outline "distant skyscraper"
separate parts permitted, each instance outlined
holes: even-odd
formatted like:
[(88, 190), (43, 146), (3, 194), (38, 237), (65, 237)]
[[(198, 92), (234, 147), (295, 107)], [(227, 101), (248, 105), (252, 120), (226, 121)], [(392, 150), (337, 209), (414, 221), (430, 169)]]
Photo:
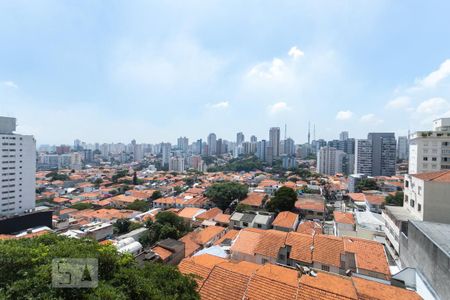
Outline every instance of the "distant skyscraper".
[(348, 139), (349, 138), (349, 134), (348, 131), (344, 131), (342, 132), (341, 132), (339, 137), (340, 141), (344, 141)]
[(201, 154), (199, 155), (203, 154), (203, 146), (202, 139), (198, 139), (196, 142), (195, 147), (195, 153), (197, 154)]
[(396, 139), (394, 133), (369, 133), (368, 138), (372, 144), (372, 176), (391, 176), (395, 175), (396, 157)]
[(260, 160), (265, 161), (266, 159), (266, 154), (267, 142), (266, 140), (262, 140), (258, 142), (257, 141), (256, 154), (256, 155)]
[(281, 156), (280, 155), (280, 148), (279, 150), (280, 142), (280, 128), (278, 127), (271, 127), (269, 131), (269, 143), (272, 148), (272, 156), (273, 158)]
[(208, 136), (207, 140), (208, 148), (208, 155), (216, 155), (217, 151), (217, 139), (216, 134), (212, 133), (211, 132)]
[(189, 143), (189, 139), (186, 137), (179, 137), (177, 140), (177, 147), (180, 151), (181, 150), (186, 153), (188, 150)]
[(257, 137), (254, 135), (252, 135), (250, 139), (250, 142), (255, 143), (257, 142)]
[(224, 151), (223, 150), (223, 141), (222, 139), (218, 139), (216, 143), (216, 150), (215, 154), (220, 155), (222, 155)]
[(407, 160), (408, 158), (409, 150), (409, 146), (408, 137), (406, 136), (400, 136), (399, 138), (398, 136), (397, 151), (397, 158), (401, 160)]
[(331, 175), (342, 172), (343, 158), (345, 155), (345, 153), (333, 147), (326, 146), (319, 149), (317, 156), (317, 171), (322, 174)]
[(289, 156), (295, 156), (295, 143), (293, 139), (291, 138), (287, 138), (284, 142), (283, 153)]
[(14, 132), (16, 129), (16, 118), (0, 117), (0, 137), (2, 141), (0, 145), (0, 152), (4, 156), (0, 161), (1, 176), (2, 182), (0, 185), (0, 216), (11, 216), (33, 210), (35, 206), (35, 195), (36, 183), (35, 179), (36, 173), (36, 142), (33, 136), (16, 134)]
[(80, 151), (82, 147), (81, 146), (81, 141), (78, 139), (77, 138), (74, 142), (74, 150), (76, 151)]
[(372, 173), (372, 144), (370, 140), (361, 139), (356, 141), (355, 152), (355, 162), (354, 166), (355, 170), (354, 173), (359, 174), (371, 175)]
[(238, 146), (242, 144), (244, 142), (245, 138), (243, 133), (242, 132), (238, 132), (236, 138), (236, 143)]
[(169, 160), (171, 155), (171, 144), (169, 143), (161, 143), (162, 162), (163, 167), (164, 166), (169, 164)]
[(183, 173), (185, 170), (185, 162), (183, 157), (171, 157), (169, 160), (169, 170), (171, 171)]

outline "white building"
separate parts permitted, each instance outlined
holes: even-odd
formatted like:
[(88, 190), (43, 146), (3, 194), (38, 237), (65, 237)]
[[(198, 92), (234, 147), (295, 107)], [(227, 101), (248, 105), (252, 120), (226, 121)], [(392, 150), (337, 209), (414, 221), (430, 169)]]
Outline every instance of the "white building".
[(272, 154), (274, 158), (279, 157), (280, 153), (280, 128), (278, 127), (271, 127), (269, 131), (269, 143), (272, 148)]
[(36, 163), (36, 142), (33, 136), (15, 134), (16, 126), (16, 118), (0, 117), (0, 151), (1, 155), (0, 162), (1, 179), (0, 188), (0, 216), (9, 216), (33, 210), (35, 206), (35, 189), (36, 185), (35, 181)]
[(169, 161), (169, 171), (179, 172), (181, 173), (185, 171), (185, 162), (183, 157), (171, 157)]
[(342, 172), (343, 159), (345, 156), (345, 152), (335, 149), (337, 148), (325, 146), (320, 149), (317, 156), (317, 172), (328, 175), (334, 175), (338, 173)]
[(383, 217), (386, 223), (385, 231), (389, 246), (395, 250), (395, 255), (399, 254), (399, 245), (400, 235), (405, 232), (408, 220), (419, 221), (425, 221), (450, 224), (450, 170), (443, 171), (417, 174), (405, 175), (404, 192), (404, 201), (402, 207), (386, 206), (383, 213)]
[(216, 155), (217, 153), (217, 138), (216, 134), (212, 133), (210, 133), (207, 138), (208, 148), (208, 155)]
[(450, 118), (443, 118), (433, 121), (433, 131), (419, 131), (410, 135), (409, 156), (409, 173), (412, 174), (450, 169)]
[(72, 153), (71, 154), (71, 163), (70, 165), (71, 169), (76, 170), (81, 170), (82, 168), (82, 163), (81, 154), (78, 152), (74, 152)]

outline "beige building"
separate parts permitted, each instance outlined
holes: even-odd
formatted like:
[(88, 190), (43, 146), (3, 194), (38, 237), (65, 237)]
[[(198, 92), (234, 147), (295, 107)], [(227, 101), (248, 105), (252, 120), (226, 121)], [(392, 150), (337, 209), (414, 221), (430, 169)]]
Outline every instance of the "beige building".
[(405, 175), (404, 202), (402, 207), (386, 206), (383, 215), (386, 224), (385, 228), (386, 240), (388, 245), (388, 249), (395, 258), (399, 253), (399, 242), (401, 233), (407, 235), (407, 226), (408, 220), (419, 221), (425, 221), (450, 224), (450, 170), (444, 171), (417, 174), (409, 175)]

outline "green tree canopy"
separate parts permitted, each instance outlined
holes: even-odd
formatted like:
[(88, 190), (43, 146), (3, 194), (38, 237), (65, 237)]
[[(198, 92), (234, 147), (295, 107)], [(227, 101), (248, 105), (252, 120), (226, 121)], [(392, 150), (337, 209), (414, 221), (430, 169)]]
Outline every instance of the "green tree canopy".
[(205, 194), (209, 199), (217, 205), (220, 209), (225, 210), (229, 207), (232, 202), (237, 199), (240, 200), (244, 199), (247, 195), (248, 191), (248, 186), (233, 182), (224, 182), (222, 183), (217, 183), (208, 188)]
[(269, 211), (278, 213), (282, 211), (290, 211), (295, 207), (295, 203), (297, 200), (297, 195), (295, 191), (291, 188), (285, 187), (283, 186), (276, 191), (274, 195), (268, 203), (267, 208)]
[(89, 209), (93, 207), (93, 204), (89, 203), (83, 203), (79, 202), (81, 203), (76, 203), (70, 207), (78, 210), (80, 210)]
[(150, 244), (151, 245), (159, 241), (167, 238), (178, 239), (187, 233), (190, 229), (184, 219), (172, 212), (166, 211), (156, 214), (155, 222), (151, 221), (146, 221), (146, 227), (150, 230), (141, 240), (142, 243), (146, 245)]
[[(115, 247), (111, 245), (101, 245), (90, 239), (75, 239), (50, 234), (28, 239), (16, 239), (0, 241), (0, 299), (131, 299), (199, 299), (196, 289), (196, 283), (192, 278), (182, 275), (175, 267), (153, 263), (145, 263), (144, 267), (138, 267), (131, 255), (118, 253)], [(52, 262), (53, 258), (93, 258), (98, 259), (98, 288), (52, 288)]]
[(162, 197), (162, 193), (159, 191), (154, 191), (151, 197), (152, 200), (154, 200), (158, 199)]
[(356, 189), (359, 191), (373, 190), (377, 190), (378, 188), (378, 186), (375, 180), (374, 179), (366, 178), (368, 179), (363, 179), (356, 185)]
[(149, 210), (150, 208), (150, 203), (144, 200), (137, 200), (127, 205), (127, 209), (133, 210), (140, 211), (144, 212)]
[(386, 204), (388, 205), (397, 206), (402, 206), (403, 204), (404, 197), (404, 193), (400, 191), (399, 191), (394, 194), (396, 195), (388, 195), (385, 199)]

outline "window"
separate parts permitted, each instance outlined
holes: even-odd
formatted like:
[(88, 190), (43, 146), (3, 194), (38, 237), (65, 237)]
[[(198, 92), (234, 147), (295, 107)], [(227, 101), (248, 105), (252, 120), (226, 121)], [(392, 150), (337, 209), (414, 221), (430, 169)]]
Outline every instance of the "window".
[(436, 157), (432, 157), (432, 161), (437, 161), (437, 158)]
[(409, 187), (409, 181), (406, 180), (405, 183), (405, 187)]
[(268, 260), (263, 258), (262, 261), (263, 266), (264, 264), (268, 263)]
[(418, 186), (418, 195), (421, 195), (422, 193), (422, 187), (420, 186)]
[(411, 199), (410, 201), (410, 205), (413, 209), (415, 205), (414, 200)]
[(248, 223), (247, 222), (243, 222), (243, 226), (248, 227)]
[(329, 272), (330, 271), (330, 267), (326, 265), (322, 265), (321, 268), (324, 272), (325, 271)]
[(286, 256), (285, 258), (285, 255), (281, 254), (280, 253), (278, 257), (280, 261), (281, 260), (285, 260)]
[(423, 161), (428, 161), (428, 157), (423, 157)]
[(417, 209), (420, 213), (421, 211), (421, 204), (418, 204), (418, 207)]

